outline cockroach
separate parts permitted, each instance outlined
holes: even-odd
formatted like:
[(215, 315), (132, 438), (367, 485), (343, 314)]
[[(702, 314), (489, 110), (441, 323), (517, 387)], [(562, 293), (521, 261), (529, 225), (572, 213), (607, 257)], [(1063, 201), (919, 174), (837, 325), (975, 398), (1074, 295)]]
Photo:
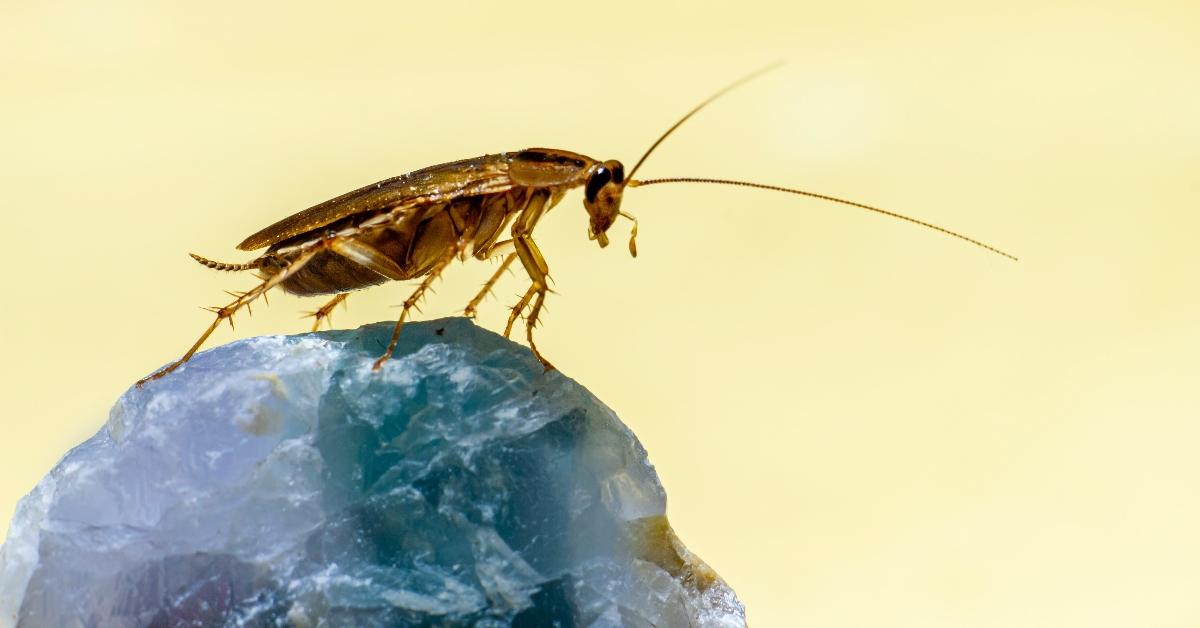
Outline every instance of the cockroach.
[[(650, 154), (681, 125), (714, 100), (777, 66), (769, 66), (724, 87), (682, 116), (649, 147), (628, 173), (618, 160), (598, 160), (566, 149), (538, 148), (488, 155), (429, 167), (374, 183), (324, 202), (283, 219), (247, 237), (237, 248), (246, 252), (266, 248), (265, 253), (246, 263), (222, 263), (191, 254), (202, 265), (221, 271), (256, 271), (262, 282), (223, 307), (209, 308), (217, 317), (182, 357), (139, 381), (138, 386), (168, 374), (189, 360), (222, 322), (276, 286), (296, 296), (336, 295), (313, 313), (315, 331), (350, 292), (386, 282), (422, 279), (404, 303), (388, 345), (373, 367), (378, 370), (392, 356), (409, 313), (455, 258), (502, 259), (497, 269), (463, 311), (470, 318), (504, 272), (518, 259), (531, 283), (510, 312), (504, 334), (508, 338), (517, 319), (524, 315), (527, 341), (534, 355), (547, 370), (554, 368), (535, 344), (533, 334), (548, 291), (549, 268), (532, 236), (539, 220), (570, 190), (583, 186), (583, 205), (589, 217), (588, 238), (605, 248), (609, 243), (607, 233), (618, 217), (632, 221), (628, 251), (636, 257), (637, 219), (620, 208), (625, 188), (672, 183), (700, 183), (749, 187), (810, 197), (872, 211), (946, 234), (1010, 259), (1018, 258), (973, 238), (905, 215), (848, 200), (787, 187), (728, 179), (680, 177), (637, 180), (633, 178)], [(509, 237), (500, 239), (507, 228)]]

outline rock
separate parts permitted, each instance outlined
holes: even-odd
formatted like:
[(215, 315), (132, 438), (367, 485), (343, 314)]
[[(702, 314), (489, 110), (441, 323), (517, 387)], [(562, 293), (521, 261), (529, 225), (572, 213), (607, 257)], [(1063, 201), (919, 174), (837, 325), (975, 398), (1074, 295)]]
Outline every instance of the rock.
[(168, 377), (128, 391), (118, 400), (104, 429), (69, 453), (20, 504), (0, 556), (0, 624), (23, 627), (232, 626), (744, 626), (744, 610), (731, 589), (675, 538), (665, 516), (665, 492), (634, 434), (584, 388), (557, 372), (544, 373), (527, 350), (461, 318), (406, 325), (396, 357), (377, 373), (370, 366), (392, 332), (388, 322), (349, 331), (252, 338), (205, 352)]

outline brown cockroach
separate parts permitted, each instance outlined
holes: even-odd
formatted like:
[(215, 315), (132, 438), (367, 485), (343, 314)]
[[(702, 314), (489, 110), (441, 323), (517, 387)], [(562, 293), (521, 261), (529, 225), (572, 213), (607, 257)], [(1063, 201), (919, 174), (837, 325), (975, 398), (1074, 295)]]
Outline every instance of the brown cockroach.
[[(573, 188), (584, 186), (584, 207), (589, 216), (588, 237), (604, 248), (609, 243), (607, 232), (619, 216), (632, 221), (629, 252), (636, 257), (637, 219), (620, 209), (624, 188), (670, 183), (704, 183), (750, 187), (811, 197), (868, 210), (929, 228), (1015, 260), (1012, 255), (954, 231), (890, 211), (847, 200), (791, 188), (736, 180), (682, 177), (636, 180), (632, 177), (661, 142), (702, 108), (731, 90), (775, 67), (767, 67), (728, 85), (686, 113), (652, 144), (628, 173), (618, 160), (601, 161), (568, 150), (541, 148), (489, 155), (438, 165), (388, 179), (354, 190), (288, 217), (246, 238), (237, 248), (246, 251), (268, 249), (260, 257), (245, 263), (220, 263), (192, 254), (193, 259), (210, 268), (227, 271), (257, 271), (262, 282), (224, 307), (211, 308), (217, 317), (182, 357), (139, 381), (139, 385), (170, 373), (191, 358), (221, 322), (275, 287), (299, 296), (334, 294), (333, 299), (314, 312), (314, 330), (350, 292), (392, 280), (423, 279), (403, 305), (388, 347), (373, 365), (377, 370), (391, 357), (409, 313), (453, 259), (504, 257), (497, 270), (464, 309), (469, 318), (511, 264), (518, 259), (532, 283), (511, 310), (504, 333), (508, 338), (515, 322), (526, 311), (526, 336), (531, 350), (547, 370), (554, 368), (534, 343), (533, 332), (548, 291), (549, 268), (532, 237), (539, 219)], [(511, 237), (499, 239), (507, 227)]]

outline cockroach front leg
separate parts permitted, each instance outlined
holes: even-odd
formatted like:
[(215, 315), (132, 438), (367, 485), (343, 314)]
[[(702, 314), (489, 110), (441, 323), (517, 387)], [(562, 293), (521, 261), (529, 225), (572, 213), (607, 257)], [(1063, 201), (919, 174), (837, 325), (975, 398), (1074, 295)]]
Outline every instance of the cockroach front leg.
[(211, 325), (204, 331), (200, 337), (182, 357), (152, 374), (137, 381), (135, 386), (140, 387), (147, 382), (167, 375), (189, 360), (223, 321), (229, 319), (232, 326), (232, 317), (236, 312), (288, 278), (303, 267), (321, 249), (315, 248), (303, 253), (278, 272), (264, 280), (261, 284), (238, 296), (236, 300), (228, 305), (214, 309), (217, 316)]
[(542, 308), (548, 288), (548, 266), (532, 237), (533, 230), (541, 216), (557, 202), (558, 197), (545, 192), (539, 192), (533, 196), (528, 204), (514, 222), (512, 229), (512, 241), (517, 255), (531, 280), (531, 285), (511, 313), (505, 332), (507, 338), (516, 319), (531, 301), (533, 305), (526, 319), (527, 340), (531, 350), (547, 371), (556, 368), (539, 352), (533, 337), (533, 331)]
[(336, 307), (347, 299), (350, 293), (340, 293), (334, 297), (315, 311), (307, 313), (307, 316), (313, 317), (314, 321), (312, 331), (316, 332), (320, 330), (322, 322), (328, 320), (332, 328), (332, 312)]
[(532, 281), (531, 285), (511, 315), (506, 332), (506, 337), (516, 317), (532, 299), (532, 306), (526, 319), (527, 340), (531, 350), (547, 371), (556, 368), (539, 352), (533, 337), (533, 330), (537, 323), (538, 317), (541, 312), (548, 289), (548, 268), (541, 254), (530, 235), (522, 235), (516, 239), (517, 253)]

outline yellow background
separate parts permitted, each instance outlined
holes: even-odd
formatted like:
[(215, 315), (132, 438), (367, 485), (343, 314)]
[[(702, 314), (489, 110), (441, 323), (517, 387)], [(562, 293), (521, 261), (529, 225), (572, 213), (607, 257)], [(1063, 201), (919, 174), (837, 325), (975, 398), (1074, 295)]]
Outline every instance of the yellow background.
[[(853, 209), (766, 192), (682, 185), (628, 190), (623, 207), (642, 218), (639, 259), (623, 250), (628, 223), (617, 223), (606, 251), (587, 241), (579, 193), (567, 197), (536, 232), (556, 282), (539, 345), (558, 365), (614, 408), (644, 441), (670, 495), (669, 513), (680, 536), (734, 585), (756, 626), (1189, 627), (1200, 625), (1200, 262), (1200, 5), (1194, 2), (1067, 2), (283, 3), (6, 0), (0, 7), (0, 200), (2, 211), (0, 522), (61, 454), (100, 427), (112, 402), (133, 380), (182, 352), (210, 319), (197, 306), (224, 303), (223, 289), (249, 288), (251, 278), (208, 271), (185, 257), (188, 250), (231, 262), (249, 258), (232, 246), (266, 223), (362, 184), (434, 163), (541, 144), (631, 162), (679, 115), (723, 84), (774, 59), (788, 65), (724, 98), (688, 123), (649, 160), (642, 176), (725, 176), (791, 185), (889, 207), (972, 235), (1022, 256), (1018, 264), (932, 232)], [(212, 342), (306, 329), (298, 314), (318, 303), (279, 296)], [(456, 266), (424, 309), (426, 318), (456, 313), (493, 266)], [(339, 327), (392, 318), (408, 289), (394, 284), (352, 297)], [(479, 320), (494, 331), (525, 282), (507, 278)]]

